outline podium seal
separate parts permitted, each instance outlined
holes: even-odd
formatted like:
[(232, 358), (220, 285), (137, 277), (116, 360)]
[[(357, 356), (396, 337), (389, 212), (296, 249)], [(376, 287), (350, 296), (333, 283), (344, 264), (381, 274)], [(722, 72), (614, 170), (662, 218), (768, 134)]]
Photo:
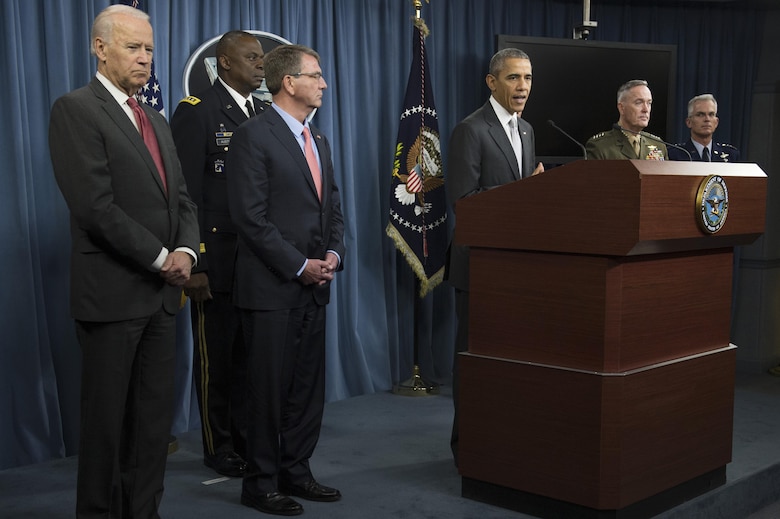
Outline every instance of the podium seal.
[(728, 211), (728, 190), (724, 179), (718, 175), (710, 175), (703, 180), (699, 187), (696, 198), (696, 210), (699, 225), (704, 232), (711, 234), (717, 233), (725, 223)]

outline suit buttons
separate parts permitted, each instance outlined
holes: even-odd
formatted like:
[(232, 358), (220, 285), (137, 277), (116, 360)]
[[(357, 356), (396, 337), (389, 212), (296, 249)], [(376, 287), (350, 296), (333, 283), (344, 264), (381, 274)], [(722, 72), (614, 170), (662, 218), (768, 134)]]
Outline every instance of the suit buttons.
[(216, 227), (212, 227), (211, 230), (212, 233), (216, 233), (217, 232), (217, 228)]

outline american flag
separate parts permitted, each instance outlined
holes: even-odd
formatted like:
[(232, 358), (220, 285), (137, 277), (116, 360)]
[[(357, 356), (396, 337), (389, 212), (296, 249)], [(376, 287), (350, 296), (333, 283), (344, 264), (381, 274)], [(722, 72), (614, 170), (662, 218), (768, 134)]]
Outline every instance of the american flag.
[[(139, 103), (147, 104), (156, 110), (165, 117), (165, 112), (163, 103), (161, 87), (156, 74), (154, 59), (151, 64), (151, 73), (150, 78), (146, 85), (138, 92), (136, 96)], [(137, 9), (144, 10), (141, 0), (120, 0), (118, 3), (131, 6)]]
[(423, 185), (422, 181), (418, 172), (421, 170), (421, 166), (418, 164), (408, 172), (409, 173), (406, 184), (406, 189), (411, 193), (420, 193), (423, 189)]
[(162, 97), (161, 87), (156, 75), (154, 61), (152, 61), (150, 78), (146, 85), (137, 93), (138, 101), (147, 104), (165, 116), (165, 112)]

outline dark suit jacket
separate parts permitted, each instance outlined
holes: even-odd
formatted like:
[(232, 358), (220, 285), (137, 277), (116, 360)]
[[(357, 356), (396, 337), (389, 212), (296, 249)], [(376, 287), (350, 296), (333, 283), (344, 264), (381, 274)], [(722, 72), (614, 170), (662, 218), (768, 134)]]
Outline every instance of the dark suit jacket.
[[(711, 162), (739, 162), (740, 158), (740, 153), (737, 148), (729, 144), (720, 143), (713, 141), (712, 146)], [(695, 147), (691, 139), (683, 143), (679, 143), (678, 146), (682, 147), (690, 153), (692, 161), (703, 161)], [(683, 152), (674, 148), (669, 148), (670, 160), (688, 161), (689, 157)]]
[[(518, 118), (523, 148), (523, 174), (518, 170), (517, 161), (510, 142), (489, 100), (480, 108), (468, 116), (455, 127), (450, 137), (446, 188), (448, 201), (455, 211), (455, 204), (459, 199), (521, 179), (525, 175), (531, 175), (536, 164), (534, 131), (530, 124)], [(468, 247), (452, 244), (447, 272), (448, 281), (460, 290), (468, 290), (469, 271)]]
[[(201, 240), (200, 261), (192, 272), (208, 272), (210, 289), (221, 292), (231, 292), (233, 283), (233, 275), (236, 246), (236, 232), (229, 213), (226, 188), (226, 171), (225, 164), (232, 134), (239, 125), (248, 119), (242, 108), (238, 105), (218, 79), (210, 88), (196, 96), (188, 96), (180, 101), (171, 120), (171, 128), (189, 193), (197, 206)], [(261, 113), (266, 104), (256, 99), (254, 103), (256, 113)]]
[(233, 135), (227, 165), (229, 173), (227, 184), (231, 216), (239, 234), (234, 301), (238, 307), (254, 310), (274, 310), (301, 307), (310, 302), (313, 296), (318, 305), (329, 302), (330, 283), (323, 286), (305, 286), (297, 280), (297, 273), (307, 257), (324, 259), (327, 250), (335, 250), (344, 261), (343, 222), (338, 189), (336, 185), (329, 143), (317, 128), (310, 127), (321, 159), (322, 179), (322, 203), (318, 198), (303, 152), (288, 126), (275, 109), (269, 108), (239, 127)]
[(71, 308), (74, 319), (86, 321), (118, 321), (150, 316), (162, 307), (172, 315), (179, 309), (181, 288), (167, 285), (158, 273), (149, 270), (164, 246), (171, 251), (182, 245), (198, 251), (197, 214), (195, 204), (190, 200), (167, 123), (159, 113), (143, 105), (157, 136), (167, 175), (168, 193), (166, 197), (156, 166), (142, 138), (122, 108), (95, 77), (89, 84), (58, 99), (52, 108), (49, 132), (49, 144), (56, 180), (70, 210), (72, 247), (71, 264)]

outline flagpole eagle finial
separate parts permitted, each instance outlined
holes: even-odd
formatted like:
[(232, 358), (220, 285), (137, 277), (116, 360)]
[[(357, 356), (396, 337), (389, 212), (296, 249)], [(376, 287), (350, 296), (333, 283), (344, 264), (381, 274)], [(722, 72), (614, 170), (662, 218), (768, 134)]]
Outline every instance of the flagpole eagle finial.
[[(422, 0), (413, 0), (414, 7), (416, 12), (416, 18), (419, 19), (421, 18)], [(430, 0), (426, 0), (426, 3), (430, 4)]]
[[(415, 8), (415, 16), (413, 19), (413, 23), (415, 26), (421, 33), (423, 37), (427, 37), (430, 32), (425, 22), (421, 16), (422, 0), (412, 0)], [(426, 0), (426, 3), (430, 3), (430, 0)]]

